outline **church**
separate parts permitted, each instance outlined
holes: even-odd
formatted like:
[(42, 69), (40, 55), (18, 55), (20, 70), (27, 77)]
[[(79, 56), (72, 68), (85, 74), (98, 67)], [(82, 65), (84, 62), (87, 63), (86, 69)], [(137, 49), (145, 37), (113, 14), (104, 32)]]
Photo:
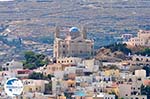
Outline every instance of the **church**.
[(65, 37), (61, 37), (60, 34), (61, 32), (59, 28), (57, 26), (54, 34), (54, 42), (53, 55), (55, 58), (72, 57), (89, 58), (93, 56), (94, 46), (94, 41), (92, 40), (87, 39), (87, 32), (85, 28), (83, 27), (81, 30), (76, 27), (71, 27), (73, 28), (68, 29), (67, 33), (64, 34), (66, 34)]

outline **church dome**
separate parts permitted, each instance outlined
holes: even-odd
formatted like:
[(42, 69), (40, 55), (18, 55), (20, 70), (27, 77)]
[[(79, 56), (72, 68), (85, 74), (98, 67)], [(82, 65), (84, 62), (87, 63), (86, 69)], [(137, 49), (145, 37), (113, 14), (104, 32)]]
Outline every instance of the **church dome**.
[(75, 33), (79, 32), (79, 29), (77, 27), (74, 27), (70, 28), (69, 32), (71, 33)]

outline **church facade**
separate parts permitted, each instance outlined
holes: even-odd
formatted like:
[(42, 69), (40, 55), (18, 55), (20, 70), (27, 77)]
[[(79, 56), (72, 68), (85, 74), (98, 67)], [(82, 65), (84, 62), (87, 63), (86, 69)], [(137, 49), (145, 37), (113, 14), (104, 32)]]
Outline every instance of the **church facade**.
[(54, 39), (54, 47), (53, 56), (56, 58), (71, 57), (75, 57), (88, 58), (92, 56), (93, 56), (94, 46), (94, 41), (92, 40), (87, 39), (87, 35), (86, 30), (85, 28), (82, 28), (81, 32), (77, 27), (73, 27), (68, 30), (67, 35), (63, 38), (60, 37), (60, 31), (58, 27), (57, 26), (54, 34), (55, 41)]

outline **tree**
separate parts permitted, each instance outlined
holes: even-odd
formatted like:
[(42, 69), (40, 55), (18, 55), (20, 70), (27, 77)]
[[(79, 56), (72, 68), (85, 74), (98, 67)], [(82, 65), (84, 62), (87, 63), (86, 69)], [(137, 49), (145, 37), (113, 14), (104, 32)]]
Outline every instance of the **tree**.
[(45, 91), (44, 94), (51, 94), (52, 88), (52, 82), (50, 82), (44, 86), (47, 86), (45, 87)]
[(109, 94), (115, 95), (115, 99), (118, 99), (118, 95), (113, 91), (112, 90)]
[(52, 77), (55, 77), (53, 75), (49, 74), (48, 73), (47, 77), (50, 81)]
[(104, 47), (107, 48), (111, 49), (112, 52), (119, 51), (120, 51), (127, 55), (132, 52), (131, 51), (129, 48), (128, 49), (126, 44), (118, 44), (114, 43), (116, 44), (112, 44)]
[(42, 54), (35, 54), (35, 53), (31, 51), (28, 51), (24, 53), (25, 61), (23, 61), (23, 64), (24, 68), (32, 69), (36, 69), (37, 68), (48, 64), (48, 62), (49, 61), (45, 60), (46, 56)]
[(108, 68), (111, 69), (116, 69), (114, 70), (118, 69), (119, 71), (119, 69), (116, 65), (112, 65)]
[(150, 86), (147, 86), (141, 85), (141, 95), (147, 95), (147, 99), (150, 99)]
[(32, 72), (34, 73), (30, 74), (28, 78), (31, 79), (37, 79), (35, 80), (42, 79), (46, 79), (46, 77), (41, 73)]
[(146, 76), (150, 76), (150, 66), (144, 66), (143, 69), (146, 70)]
[(137, 54), (143, 55), (144, 56), (146, 55), (150, 56), (150, 48), (145, 48), (145, 49), (136, 53)]

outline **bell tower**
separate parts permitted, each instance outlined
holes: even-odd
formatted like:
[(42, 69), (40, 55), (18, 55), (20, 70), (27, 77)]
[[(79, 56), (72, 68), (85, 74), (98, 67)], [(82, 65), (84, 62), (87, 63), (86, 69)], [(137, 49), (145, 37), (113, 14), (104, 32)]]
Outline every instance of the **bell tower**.
[(58, 39), (60, 35), (58, 34), (60, 34), (60, 30), (58, 26), (56, 26), (54, 36), (55, 40), (57, 37)]
[(83, 26), (82, 28), (81, 35), (83, 38), (84, 39), (88, 38), (87, 37), (87, 31), (85, 27)]

